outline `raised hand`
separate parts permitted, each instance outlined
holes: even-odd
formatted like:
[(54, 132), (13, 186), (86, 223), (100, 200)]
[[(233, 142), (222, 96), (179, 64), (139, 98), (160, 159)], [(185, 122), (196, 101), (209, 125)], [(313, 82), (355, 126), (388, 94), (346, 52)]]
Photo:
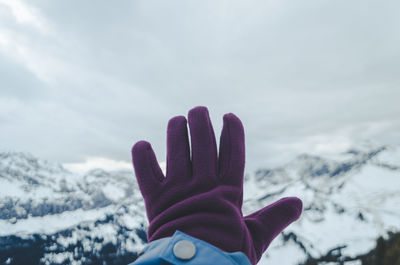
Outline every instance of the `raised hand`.
[(218, 154), (214, 132), (207, 108), (200, 106), (190, 110), (188, 114), (188, 120), (190, 131), (191, 145), (190, 149), (186, 117), (182, 116), (176, 116), (169, 120), (167, 132), (167, 164), (166, 177), (162, 172), (150, 143), (143, 141), (137, 142), (132, 149), (132, 157), (135, 172), (141, 192), (144, 198), (149, 225), (147, 237), (149, 242), (165, 237), (170, 237), (177, 230), (210, 243), (224, 251), (229, 252), (241, 251), (246, 254), (252, 264), (256, 264), (273, 239), (285, 228), (291, 223), (299, 218), (302, 210), (302, 201), (295, 197), (286, 197), (249, 215), (244, 217), (241, 210), (243, 198), (243, 181), (245, 162), (245, 138), (243, 125), (239, 118), (231, 113), (224, 115), (222, 132), (220, 138), (220, 146)]

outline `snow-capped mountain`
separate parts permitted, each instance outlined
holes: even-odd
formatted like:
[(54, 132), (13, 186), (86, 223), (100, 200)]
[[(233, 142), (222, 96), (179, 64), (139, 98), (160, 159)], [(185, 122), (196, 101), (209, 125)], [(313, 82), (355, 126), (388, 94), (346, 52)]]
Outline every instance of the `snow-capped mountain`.
[[(146, 243), (147, 220), (143, 201), (132, 170), (108, 172), (99, 169), (90, 171), (83, 175), (70, 172), (58, 164), (47, 162), (23, 153), (0, 153), (0, 264), (126, 264), (134, 260)], [(359, 256), (373, 248), (377, 237), (387, 232), (400, 230), (400, 147), (379, 146), (381, 147), (355, 148), (333, 157), (321, 157), (304, 154), (278, 168), (261, 169), (253, 174), (247, 174), (245, 180), (243, 213), (248, 214), (285, 196), (298, 196), (303, 200), (304, 210), (300, 219), (289, 227), (273, 241), (259, 264), (271, 264), (292, 265), (303, 264), (308, 260), (316, 260), (334, 252), (338, 260), (347, 260), (346, 265), (355, 265)]]
[(105, 264), (126, 264), (136, 259), (137, 255), (146, 242), (145, 226), (147, 226), (143, 200), (138, 189), (136, 179), (131, 171), (125, 171), (107, 172), (99, 169), (91, 171), (84, 175), (75, 174), (68, 171), (59, 165), (38, 159), (30, 155), (22, 153), (1, 153), (0, 158), (0, 264)]
[(279, 168), (259, 170), (246, 181), (243, 213), (245, 214), (269, 204), (281, 197), (290, 196), (299, 196), (303, 201), (303, 213), (300, 219), (285, 230), (282, 235), (273, 241), (260, 263), (261, 264), (303, 264), (306, 259), (318, 259), (334, 251), (339, 260), (350, 260), (346, 263), (328, 263), (332, 264), (357, 264), (358, 256), (363, 254), (375, 247), (375, 241), (380, 235), (385, 236), (387, 231), (400, 231), (400, 149), (393, 147), (382, 146), (373, 148), (352, 149), (345, 153), (326, 158), (304, 154), (285, 165)]

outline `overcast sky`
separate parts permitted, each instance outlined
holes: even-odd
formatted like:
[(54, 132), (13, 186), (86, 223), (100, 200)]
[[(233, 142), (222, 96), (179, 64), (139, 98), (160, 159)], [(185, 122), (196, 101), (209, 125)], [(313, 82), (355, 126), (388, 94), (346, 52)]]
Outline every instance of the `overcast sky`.
[(400, 133), (400, 1), (307, 0), (303, 1), (274, 0), (260, 1), (211, 0), (207, 1), (106, 1), (0, 0), (0, 149), (29, 152), (39, 157), (62, 163), (80, 163), (96, 158), (121, 161), (130, 162), (130, 150), (135, 141), (144, 140), (151, 142), (160, 163), (166, 160), (166, 127), (169, 119), (177, 115), (184, 115), (195, 106), (206, 106), (209, 110), (218, 143), (224, 114), (232, 111), (243, 121), (246, 138), (246, 172), (261, 167), (276, 166), (304, 152), (319, 154), (341, 152), (352, 146), (367, 141), (383, 144), (399, 144)]

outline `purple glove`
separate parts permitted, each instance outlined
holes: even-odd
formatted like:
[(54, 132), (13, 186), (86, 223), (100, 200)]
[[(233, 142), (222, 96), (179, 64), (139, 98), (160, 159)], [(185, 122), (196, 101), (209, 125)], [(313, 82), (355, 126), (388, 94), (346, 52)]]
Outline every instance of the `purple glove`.
[(299, 198), (291, 197), (284, 198), (244, 218), (241, 210), (243, 198), (243, 180), (245, 161), (245, 142), (244, 129), (240, 119), (231, 113), (223, 115), (223, 127), (220, 139), (220, 149), (218, 158), (215, 136), (207, 108), (200, 106), (189, 111), (188, 118), (190, 130), (192, 159), (190, 155), (187, 124), (185, 116), (176, 116), (169, 121), (167, 132), (167, 163), (166, 178), (160, 168), (150, 143), (143, 141), (137, 142), (132, 149), (133, 164), (139, 187), (144, 198), (149, 225), (147, 236), (149, 242), (162, 238), (172, 236), (176, 230), (205, 241), (227, 252), (233, 252), (240, 251), (246, 254), (252, 264), (256, 264), (273, 239), (285, 228), (291, 223), (299, 218), (302, 210), (302, 202)]

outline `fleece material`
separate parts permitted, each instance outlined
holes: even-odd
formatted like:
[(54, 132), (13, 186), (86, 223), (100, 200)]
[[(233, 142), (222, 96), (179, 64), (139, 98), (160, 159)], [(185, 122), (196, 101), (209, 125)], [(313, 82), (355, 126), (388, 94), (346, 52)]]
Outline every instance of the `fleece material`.
[[(132, 159), (135, 173), (139, 187), (145, 202), (147, 217), (149, 221), (147, 236), (149, 242), (171, 236), (178, 230), (196, 238), (203, 240), (226, 252), (235, 252), (240, 251), (246, 254), (252, 264), (256, 264), (273, 239), (292, 222), (298, 219), (302, 211), (302, 201), (296, 197), (286, 197), (247, 216), (243, 216), (242, 212), (243, 192), (243, 183), (245, 163), (245, 137), (243, 124), (239, 118), (232, 113), (224, 114), (223, 119), (223, 125), (218, 152), (213, 128), (207, 107), (199, 106), (188, 111), (188, 120), (183, 116), (177, 116), (170, 119), (167, 128), (167, 160), (166, 177), (162, 172), (151, 144), (143, 140), (136, 143), (132, 148)], [(188, 123), (190, 131), (190, 145), (187, 125)]]

